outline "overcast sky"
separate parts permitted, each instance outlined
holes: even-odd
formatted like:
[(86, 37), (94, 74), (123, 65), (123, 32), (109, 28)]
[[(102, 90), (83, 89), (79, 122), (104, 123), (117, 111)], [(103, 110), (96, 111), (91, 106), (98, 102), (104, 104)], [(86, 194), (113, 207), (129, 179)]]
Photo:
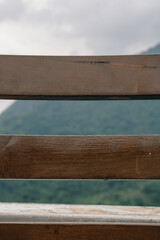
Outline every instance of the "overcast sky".
[[(20, 54), (53, 55), (91, 55), (132, 54), (138, 53), (160, 42), (160, 0), (78, 0), (80, 1), (72, 0), (0, 0), (0, 54)], [(0, 113), (10, 103), (4, 101), (0, 101)]]

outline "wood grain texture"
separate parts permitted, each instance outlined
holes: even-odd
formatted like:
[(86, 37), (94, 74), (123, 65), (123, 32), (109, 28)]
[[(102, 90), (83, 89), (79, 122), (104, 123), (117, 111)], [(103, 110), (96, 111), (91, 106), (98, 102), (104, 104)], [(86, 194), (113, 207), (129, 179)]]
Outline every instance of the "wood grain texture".
[(37, 240), (64, 240), (62, 239), (69, 240), (143, 240), (141, 239), (150, 240), (160, 240), (160, 226), (148, 225), (118, 225), (92, 224), (10, 224), (0, 223), (0, 239), (3, 240), (32, 240), (30, 239)]
[(160, 207), (149, 207), (127, 206), (116, 206), (100, 205), (96, 205), (58, 204), (44, 204), (22, 203), (0, 203), (0, 222), (3, 223), (5, 222), (10, 223), (43, 223), (47, 224), (52, 223), (85, 223), (114, 224), (141, 224), (145, 224), (160, 225)]
[(160, 179), (160, 135), (128, 136), (20, 136), (0, 135), (0, 178), (17, 179)]
[(111, 56), (71, 56), (69, 57), (61, 56), (8, 56), (0, 55), (0, 98), (5, 99), (61, 99), (65, 100), (72, 99), (152, 99), (160, 99), (160, 55)]

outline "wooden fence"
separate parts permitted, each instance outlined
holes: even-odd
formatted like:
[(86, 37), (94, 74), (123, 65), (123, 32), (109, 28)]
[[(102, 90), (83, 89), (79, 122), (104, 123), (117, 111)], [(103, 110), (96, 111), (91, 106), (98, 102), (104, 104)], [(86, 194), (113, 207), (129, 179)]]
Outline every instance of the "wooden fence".
[[(160, 55), (137, 55), (135, 56), (88, 56), (68, 57), (34, 56), (0, 56), (0, 99), (76, 100), (107, 100), (160, 99)], [(0, 178), (3, 179), (160, 179), (160, 135), (126, 136), (31, 136), (9, 135), (0, 135)], [(36, 210), (45, 207), (45, 205), (32, 205), (33, 209), (30, 213), (30, 219), (25, 221), (26, 213), (20, 218), (22, 212), (29, 208), (31, 205), (23, 205), (23, 209), (18, 211), (18, 207), (12, 211), (11, 204), (5, 206), (12, 214), (4, 214), (0, 215), (0, 240), (18, 239), (25, 240), (59, 240), (63, 239), (70, 240), (80, 239), (87, 240), (126, 240), (133, 239), (138, 240), (143, 239), (147, 240), (151, 239), (160, 240), (160, 208), (155, 208), (149, 209), (145, 207), (137, 210), (135, 207), (124, 207), (123, 211), (136, 213), (130, 217), (127, 215), (119, 217), (119, 211), (116, 206), (111, 215), (109, 212), (110, 206), (102, 206), (97, 213), (96, 206), (90, 210), (90, 207), (84, 206), (86, 210), (80, 215), (77, 214), (81, 207), (77, 207), (72, 213), (73, 220), (65, 220), (64, 214), (55, 205), (51, 205), (52, 209), (51, 221), (41, 221)], [(55, 222), (55, 214), (58, 214), (60, 221)], [(148, 221), (140, 216), (147, 214)], [(0, 213), (4, 205), (0, 203)], [(49, 219), (49, 210), (45, 216)], [(18, 215), (19, 223), (15, 220)], [(41, 218), (43, 218), (44, 211), (42, 211)], [(135, 217), (142, 221), (135, 220)], [(67, 209), (72, 206), (66, 206)]]

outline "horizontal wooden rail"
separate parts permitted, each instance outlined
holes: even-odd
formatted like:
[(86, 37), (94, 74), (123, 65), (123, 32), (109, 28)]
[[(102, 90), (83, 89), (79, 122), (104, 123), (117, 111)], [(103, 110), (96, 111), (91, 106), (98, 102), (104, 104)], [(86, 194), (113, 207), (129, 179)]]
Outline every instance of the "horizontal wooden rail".
[(160, 135), (128, 136), (20, 136), (0, 135), (0, 178), (12, 179), (160, 179)]
[(61, 56), (57, 57), (47, 56), (10, 56), (0, 55), (0, 98), (5, 99), (54, 99), (58, 100), (77, 99), (92, 99), (96, 100), (101, 99), (160, 99), (160, 55), (146, 55), (124, 56), (76, 56), (69, 57)]
[(73, 240), (77, 239), (84, 240), (92, 239), (97, 240), (123, 240), (121, 239), (130, 240), (143, 240), (141, 239), (149, 240), (153, 239), (158, 240), (160, 239), (160, 208), (148, 207), (134, 207), (116, 206), (72, 205), (42, 204), (28, 204), (6, 203), (0, 203), (0, 240), (19, 240), (17, 239), (25, 240), (59, 240), (63, 239), (68, 240)]
[(148, 225), (131, 225), (123, 224), (125, 225), (113, 224), (69, 224), (71, 223), (63, 224), (22, 224), (0, 223), (0, 234), (1, 240), (32, 240), (30, 239), (39, 240), (63, 240), (61, 239), (70, 240), (143, 240), (141, 239), (150, 240), (160, 240), (160, 226)]
[(116, 224), (114, 223), (123, 224), (149, 224), (160, 225), (160, 207), (142, 207), (120, 206), (94, 205), (82, 205), (48, 204), (10, 203), (0, 203), (0, 224), (5, 222), (9, 223), (47, 223), (45, 224), (52, 223), (91, 223)]

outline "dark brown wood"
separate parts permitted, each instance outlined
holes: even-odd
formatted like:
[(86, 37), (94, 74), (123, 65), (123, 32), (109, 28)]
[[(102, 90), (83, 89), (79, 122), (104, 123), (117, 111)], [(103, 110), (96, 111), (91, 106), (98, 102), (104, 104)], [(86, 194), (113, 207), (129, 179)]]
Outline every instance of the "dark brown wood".
[(27, 179), (160, 179), (160, 135), (142, 136), (20, 136), (0, 135), (0, 178)]
[(0, 239), (3, 240), (32, 240), (30, 239), (37, 240), (64, 240), (62, 239), (69, 240), (143, 240), (141, 239), (150, 240), (160, 240), (160, 226), (156, 225), (115, 225), (88, 224), (4, 224), (0, 223)]
[(5, 99), (61, 99), (65, 100), (72, 99), (151, 99), (160, 99), (160, 82), (159, 78), (160, 74), (160, 55), (111, 56), (74, 56), (70, 57), (60, 56), (8, 56), (0, 55), (0, 98)]

